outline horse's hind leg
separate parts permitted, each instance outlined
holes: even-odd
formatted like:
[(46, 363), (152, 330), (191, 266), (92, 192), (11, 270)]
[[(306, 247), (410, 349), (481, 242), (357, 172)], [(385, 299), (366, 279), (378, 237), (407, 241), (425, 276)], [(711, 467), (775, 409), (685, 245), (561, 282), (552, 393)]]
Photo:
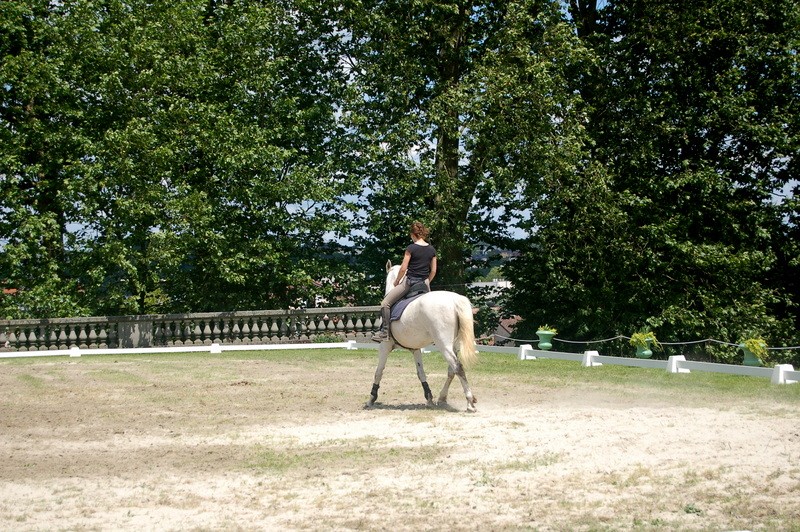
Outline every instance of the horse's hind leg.
[(417, 374), (423, 388), (425, 398), (428, 406), (434, 406), (433, 397), (431, 390), (427, 382), (426, 374), (425, 374), (423, 366), (422, 354), (421, 350), (418, 349), (413, 351), (416, 367)]
[(452, 348), (442, 349), (442, 353), (445, 359), (448, 363), (448, 377), (440, 393), (439, 398), (439, 403), (446, 403), (450, 384), (455, 376), (458, 375), (462, 385), (467, 402), (467, 411), (472, 412), (476, 411), (475, 404), (477, 401), (473, 395), (467, 381), (464, 368)]
[(460, 379), (464, 392), (467, 403), (467, 412), (475, 412), (476, 410), (475, 404), (477, 400), (472, 393), (467, 380), (463, 366), (459, 362), (456, 373)]
[(438, 398), (438, 403), (443, 404), (447, 403), (447, 398), (449, 391), (449, 387), (454, 378), (455, 374), (452, 368), (448, 365), (448, 375), (446, 380), (441, 391)]

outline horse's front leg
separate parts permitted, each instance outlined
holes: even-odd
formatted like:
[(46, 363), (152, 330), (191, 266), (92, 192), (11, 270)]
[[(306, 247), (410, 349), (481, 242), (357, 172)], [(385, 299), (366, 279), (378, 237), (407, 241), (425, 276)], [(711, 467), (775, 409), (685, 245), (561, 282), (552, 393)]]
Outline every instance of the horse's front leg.
[(392, 342), (387, 341), (380, 344), (379, 349), (378, 363), (375, 374), (372, 389), (370, 393), (370, 397), (365, 406), (370, 407), (377, 401), (378, 391), (387, 360), (388, 356), (392, 349)]
[(429, 407), (434, 406), (433, 395), (427, 381), (426, 375), (424, 370), (421, 350), (418, 349), (413, 351), (416, 367), (417, 374), (423, 388), (425, 398)]

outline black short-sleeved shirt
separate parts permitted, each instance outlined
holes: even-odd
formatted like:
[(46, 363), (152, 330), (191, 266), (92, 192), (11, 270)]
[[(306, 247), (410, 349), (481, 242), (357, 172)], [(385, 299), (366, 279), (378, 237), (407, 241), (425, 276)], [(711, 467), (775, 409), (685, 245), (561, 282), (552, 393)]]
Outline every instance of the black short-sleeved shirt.
[(423, 246), (413, 243), (406, 248), (411, 255), (407, 270), (407, 277), (418, 279), (427, 279), (431, 270), (431, 261), (436, 255), (436, 249), (431, 245)]

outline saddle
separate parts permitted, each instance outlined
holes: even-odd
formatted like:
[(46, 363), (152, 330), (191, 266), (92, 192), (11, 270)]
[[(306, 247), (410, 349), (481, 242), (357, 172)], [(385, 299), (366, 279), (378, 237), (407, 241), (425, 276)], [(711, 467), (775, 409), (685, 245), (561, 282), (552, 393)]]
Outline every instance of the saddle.
[(423, 280), (412, 285), (404, 297), (391, 307), (390, 316), (390, 321), (397, 321), (401, 316), (407, 305), (417, 298), (426, 293), (430, 292), (430, 288)]

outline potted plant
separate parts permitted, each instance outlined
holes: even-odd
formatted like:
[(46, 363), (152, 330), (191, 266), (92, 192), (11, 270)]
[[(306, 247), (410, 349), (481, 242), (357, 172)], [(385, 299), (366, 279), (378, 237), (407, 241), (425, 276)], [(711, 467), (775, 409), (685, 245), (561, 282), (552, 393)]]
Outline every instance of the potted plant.
[(767, 361), (768, 357), (767, 344), (761, 337), (751, 337), (740, 343), (738, 347), (744, 352), (743, 365), (754, 366), (763, 366)]
[(538, 344), (538, 348), (542, 350), (550, 350), (552, 347), (551, 339), (558, 333), (556, 329), (547, 325), (541, 325), (536, 332), (536, 334), (539, 340)]
[(660, 349), (661, 345), (652, 331), (641, 331), (633, 334), (630, 338), (630, 344), (636, 348), (636, 356), (639, 358), (650, 358), (652, 355), (652, 348)]

